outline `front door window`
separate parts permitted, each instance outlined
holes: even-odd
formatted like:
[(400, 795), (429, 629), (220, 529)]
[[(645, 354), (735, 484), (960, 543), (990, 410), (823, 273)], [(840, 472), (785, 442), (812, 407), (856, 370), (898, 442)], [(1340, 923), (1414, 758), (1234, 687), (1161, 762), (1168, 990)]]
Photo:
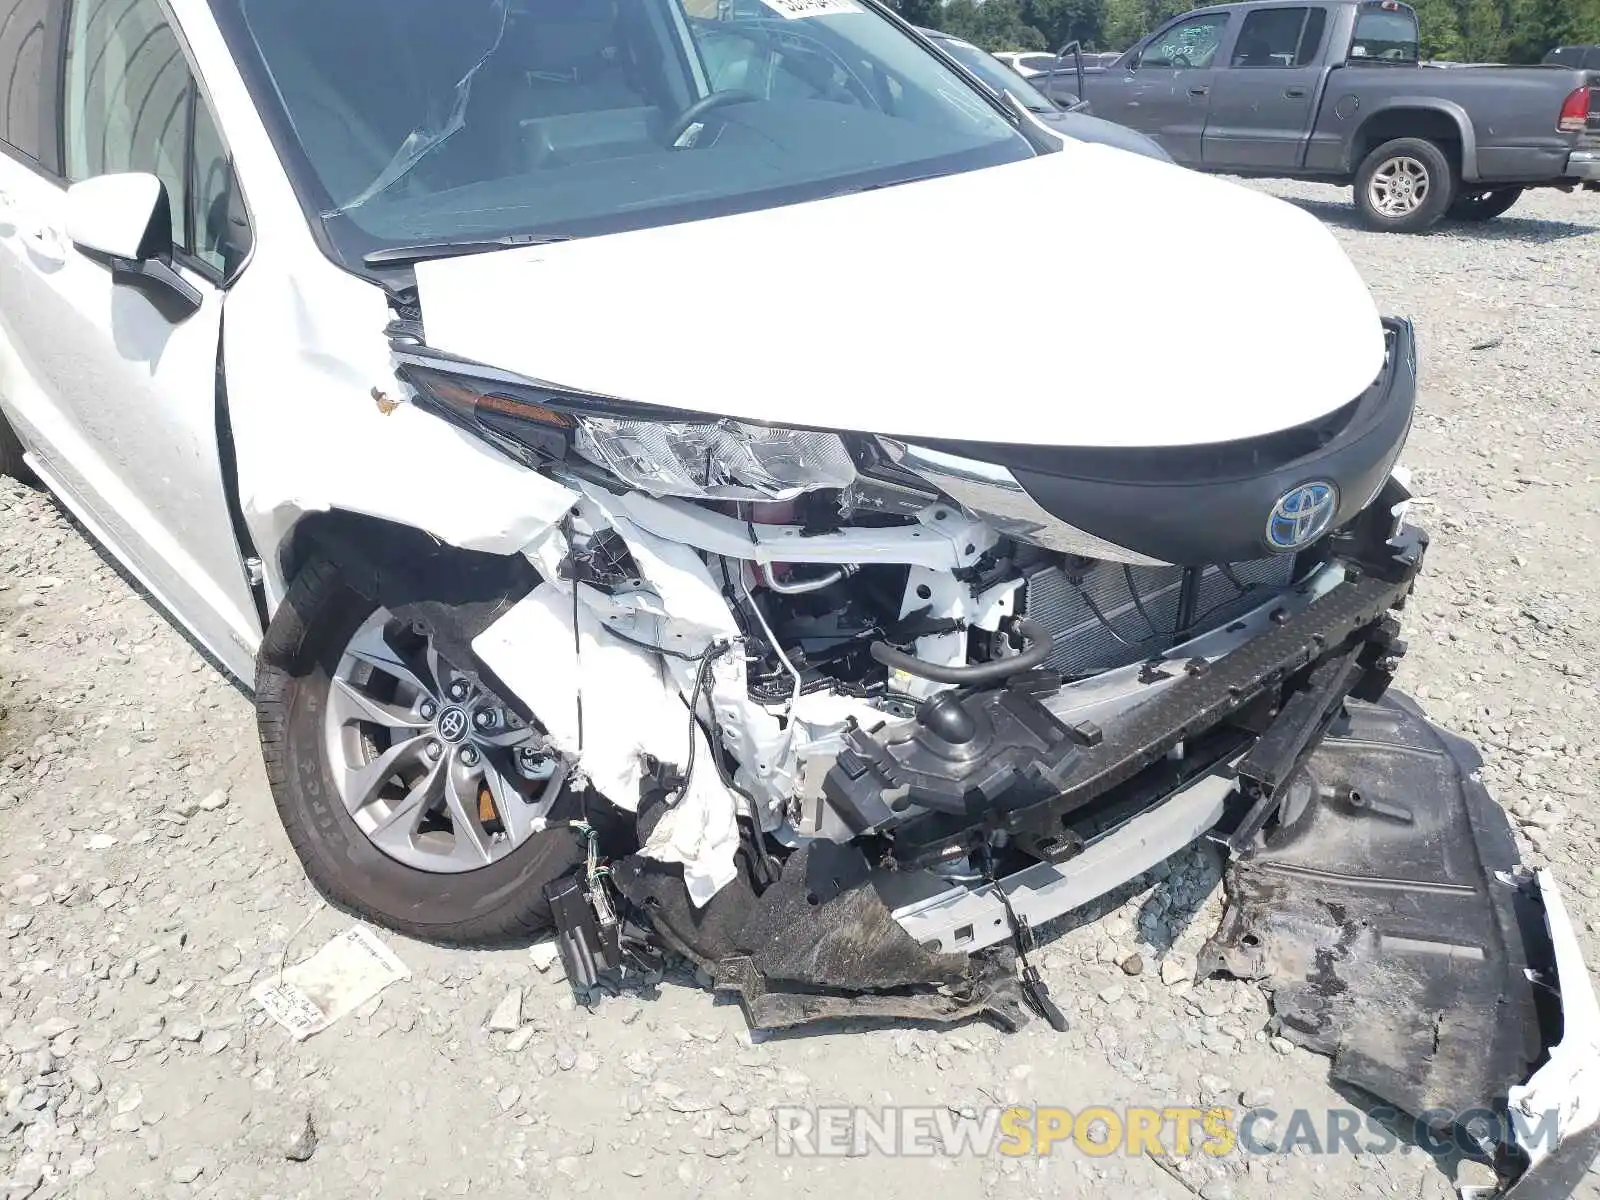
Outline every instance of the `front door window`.
[(229, 223), (233, 173), (214, 120), (195, 83), (180, 44), (156, 0), (79, 0), (71, 6), (68, 26), (64, 120), (66, 172), (71, 183), (117, 171), (153, 173), (164, 184), (170, 204), (174, 249), (219, 277), (228, 269), (233, 251), (244, 239)]
[(1186, 69), (1207, 69), (1212, 67), (1228, 20), (1227, 13), (1212, 13), (1181, 21), (1161, 33), (1146, 47), (1139, 60), (1140, 67)]

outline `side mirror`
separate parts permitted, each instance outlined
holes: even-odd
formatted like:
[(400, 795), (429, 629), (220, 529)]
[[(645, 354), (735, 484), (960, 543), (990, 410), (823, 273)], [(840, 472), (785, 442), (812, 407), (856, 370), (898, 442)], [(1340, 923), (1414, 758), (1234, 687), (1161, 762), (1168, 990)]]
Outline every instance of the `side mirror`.
[(92, 255), (136, 262), (169, 257), (172, 244), (170, 203), (164, 185), (155, 175), (146, 173), (126, 173), (97, 176), (71, 185), (67, 193), (67, 235), (74, 245)]
[(110, 267), (113, 281), (140, 291), (169, 321), (181, 322), (200, 309), (204, 296), (172, 264), (173, 237), (170, 201), (162, 180), (150, 173), (122, 173), (98, 176), (72, 184), (67, 191), (66, 221), (68, 238), (81, 253)]

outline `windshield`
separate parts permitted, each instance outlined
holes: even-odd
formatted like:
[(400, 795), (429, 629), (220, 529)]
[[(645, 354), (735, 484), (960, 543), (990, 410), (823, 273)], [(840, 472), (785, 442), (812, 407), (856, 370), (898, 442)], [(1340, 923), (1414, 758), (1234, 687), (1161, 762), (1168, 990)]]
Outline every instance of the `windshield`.
[(1035, 152), (1004, 114), (902, 29), (860, 0), (212, 0), (306, 207), (321, 220), (336, 257), (351, 264), (382, 248), (530, 234), (579, 237), (772, 206), (1021, 159)]
[(995, 58), (973, 45), (951, 37), (936, 38), (939, 45), (995, 92), (1010, 91), (1018, 101), (1031, 111), (1040, 112), (1056, 111), (1056, 106), (1047, 97), (1020, 75)]

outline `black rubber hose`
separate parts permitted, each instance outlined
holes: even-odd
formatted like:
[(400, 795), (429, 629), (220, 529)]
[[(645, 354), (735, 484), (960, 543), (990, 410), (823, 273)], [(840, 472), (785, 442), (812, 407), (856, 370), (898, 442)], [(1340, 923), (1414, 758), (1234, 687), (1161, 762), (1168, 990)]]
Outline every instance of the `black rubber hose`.
[(1012, 628), (1026, 640), (1028, 645), (1020, 654), (976, 665), (952, 666), (926, 662), (880, 641), (871, 644), (870, 653), (875, 660), (889, 667), (923, 679), (955, 685), (971, 685), (993, 683), (1042, 665), (1049, 656), (1053, 647), (1052, 635), (1040, 624), (1025, 617), (1013, 619)]

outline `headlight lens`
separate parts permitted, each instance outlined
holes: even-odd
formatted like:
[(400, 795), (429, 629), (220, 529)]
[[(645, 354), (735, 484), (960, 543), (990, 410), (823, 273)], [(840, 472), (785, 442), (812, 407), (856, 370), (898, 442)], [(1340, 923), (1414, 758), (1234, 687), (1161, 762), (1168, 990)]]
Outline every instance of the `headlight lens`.
[(847, 488), (856, 478), (855, 464), (838, 435), (768, 427), (729, 420), (708, 423), (638, 421), (579, 416), (575, 445), (579, 454), (629, 484), (652, 495), (701, 499), (786, 500), (812, 490)]
[(493, 384), (410, 363), (400, 371), (424, 405), (532, 468), (565, 457), (570, 448), (631, 486), (655, 496), (737, 500), (789, 500), (807, 491), (847, 488), (858, 474), (848, 449), (838, 435), (769, 427), (725, 419), (704, 421), (640, 420), (593, 416), (583, 413), (576, 399), (532, 388)]

